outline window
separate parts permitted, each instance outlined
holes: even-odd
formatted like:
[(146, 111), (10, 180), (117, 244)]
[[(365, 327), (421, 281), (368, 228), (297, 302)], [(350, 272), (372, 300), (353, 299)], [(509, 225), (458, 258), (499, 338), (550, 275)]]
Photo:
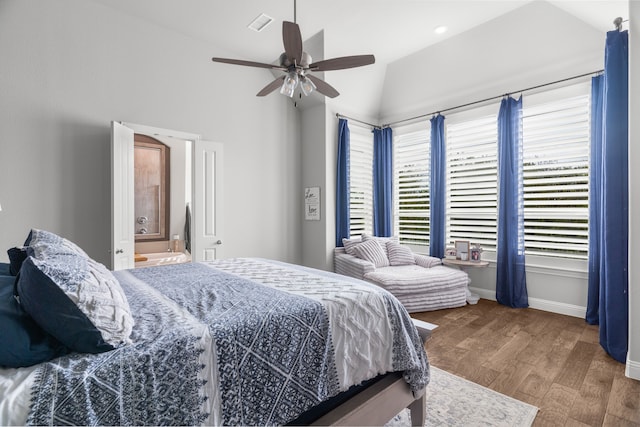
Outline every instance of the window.
[(480, 244), (484, 249), (495, 250), (496, 246), (497, 218), (497, 113), (483, 117), (464, 121), (452, 119), (452, 123), (446, 124), (446, 156), (447, 160), (446, 211), (447, 224), (446, 241), (465, 240)]
[(587, 259), (588, 251), (588, 201), (589, 179), (590, 123), (590, 96), (587, 84), (586, 93), (524, 108), (523, 115), (524, 167), (525, 253), (529, 255), (558, 256), (570, 258)]
[[(588, 255), (588, 208), (590, 129), (590, 83), (583, 83), (523, 97), (523, 156), (525, 253), (530, 261), (547, 257), (540, 265), (584, 263)], [(450, 115), (446, 119), (446, 240), (450, 243), (456, 240), (468, 240), (491, 252), (496, 250), (498, 201), (497, 194), (497, 116), (499, 104), (487, 106)], [(394, 128), (394, 232), (403, 243), (423, 248), (429, 246), (430, 224), (430, 131), (428, 121)], [(372, 181), (373, 143), (370, 129), (355, 125), (351, 132), (351, 235), (359, 235), (372, 230)]]
[(370, 128), (349, 122), (350, 136), (350, 236), (359, 236), (363, 233), (372, 234), (373, 226), (373, 136)]
[(423, 248), (429, 246), (430, 216), (429, 186), (430, 182), (430, 122), (399, 127), (394, 129), (394, 150), (393, 154), (394, 170), (394, 186), (393, 190), (394, 198), (394, 235), (398, 236), (402, 244), (419, 246)]

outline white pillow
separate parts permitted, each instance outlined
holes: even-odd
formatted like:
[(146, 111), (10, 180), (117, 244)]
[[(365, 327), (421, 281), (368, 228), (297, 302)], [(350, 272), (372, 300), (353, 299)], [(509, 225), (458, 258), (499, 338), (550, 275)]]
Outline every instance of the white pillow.
[(387, 248), (389, 262), (391, 266), (411, 265), (415, 264), (415, 259), (412, 250), (408, 247), (392, 241), (388, 241), (386, 244)]
[(381, 237), (369, 235), (363, 232), (362, 237), (362, 241), (369, 241), (374, 240), (378, 242), (381, 246), (384, 252), (388, 257), (386, 243), (390, 241), (397, 243), (399, 243), (399, 239), (397, 236), (385, 237)]
[(103, 338), (106, 342), (116, 347), (122, 344), (127, 344), (131, 343), (130, 337), (134, 323), (129, 304), (125, 294), (117, 279), (104, 265), (89, 258), (87, 264), (89, 273), (83, 282), (78, 288), (76, 295), (67, 291), (67, 296), (77, 305), (100, 331)]
[(370, 240), (361, 243), (357, 245), (353, 248), (354, 255), (359, 258), (368, 261), (372, 263), (377, 267), (385, 267), (389, 266), (389, 260), (384, 252), (382, 247), (378, 241), (374, 240)]
[(439, 258), (433, 257), (426, 255), (419, 254), (415, 254), (414, 259), (415, 259), (415, 263), (420, 266), (426, 268), (430, 268), (435, 266), (442, 265), (442, 260)]
[(342, 239), (343, 247), (344, 247), (347, 254), (355, 256), (353, 249), (358, 244), (362, 243), (362, 239), (359, 237), (355, 238), (349, 239), (344, 238)]

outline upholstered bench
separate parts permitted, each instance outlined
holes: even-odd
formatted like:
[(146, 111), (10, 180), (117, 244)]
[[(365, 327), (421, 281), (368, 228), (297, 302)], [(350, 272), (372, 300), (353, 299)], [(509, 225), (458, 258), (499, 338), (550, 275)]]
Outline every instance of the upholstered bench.
[[(334, 269), (336, 273), (358, 278), (375, 284), (389, 291), (404, 305), (408, 312), (417, 312), (466, 306), (466, 296), (469, 279), (465, 272), (444, 266), (439, 258), (414, 253), (391, 238), (379, 238), (364, 235), (362, 240), (346, 240), (345, 247), (334, 248)], [(402, 256), (397, 256), (400, 251)]]

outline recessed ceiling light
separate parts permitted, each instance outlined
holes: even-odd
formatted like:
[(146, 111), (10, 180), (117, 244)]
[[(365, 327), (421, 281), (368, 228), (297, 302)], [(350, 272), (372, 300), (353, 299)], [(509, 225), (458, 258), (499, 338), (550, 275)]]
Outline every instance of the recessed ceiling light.
[(263, 30), (272, 22), (273, 22), (273, 18), (272, 18), (267, 15), (263, 13), (256, 18), (248, 25), (248, 28), (257, 32), (261, 32)]
[(435, 28), (434, 31), (437, 34), (442, 34), (446, 32), (448, 28), (446, 26), (442, 25)]

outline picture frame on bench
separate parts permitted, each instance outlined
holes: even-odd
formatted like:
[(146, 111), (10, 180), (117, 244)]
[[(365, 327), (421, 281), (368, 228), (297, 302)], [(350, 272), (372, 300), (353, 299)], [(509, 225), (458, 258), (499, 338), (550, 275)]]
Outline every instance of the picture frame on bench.
[(462, 261), (467, 261), (469, 260), (470, 250), (470, 241), (468, 240), (456, 240), (454, 244), (456, 251), (456, 258)]

